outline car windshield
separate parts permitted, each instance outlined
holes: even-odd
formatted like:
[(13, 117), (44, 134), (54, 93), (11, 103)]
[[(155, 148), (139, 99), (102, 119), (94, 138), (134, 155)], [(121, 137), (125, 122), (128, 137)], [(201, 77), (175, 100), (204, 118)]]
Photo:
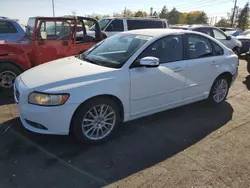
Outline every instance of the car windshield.
[(26, 36), (31, 36), (33, 34), (35, 25), (35, 18), (29, 18), (26, 29)]
[[(100, 29), (103, 30), (111, 20), (112, 19), (103, 19), (98, 22), (100, 26)], [(95, 25), (94, 25), (88, 30), (95, 30)]]
[(121, 68), (132, 55), (143, 45), (149, 40), (153, 37), (149, 36), (141, 35), (129, 34), (118, 34), (111, 37), (104, 40), (104, 41), (99, 43), (85, 52), (79, 56), (81, 59), (91, 63), (97, 64), (101, 66), (104, 66), (114, 68)]

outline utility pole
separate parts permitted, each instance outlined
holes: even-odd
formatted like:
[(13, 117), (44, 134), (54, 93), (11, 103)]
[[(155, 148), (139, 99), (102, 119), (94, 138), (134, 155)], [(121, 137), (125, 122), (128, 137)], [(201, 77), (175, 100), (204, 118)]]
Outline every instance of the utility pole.
[(233, 27), (234, 19), (235, 13), (237, 2), (237, 0), (234, 0), (235, 2), (233, 10), (233, 13), (231, 23), (231, 27)]
[(55, 17), (54, 4), (54, 0), (52, 0), (52, 5), (53, 13), (53, 17)]

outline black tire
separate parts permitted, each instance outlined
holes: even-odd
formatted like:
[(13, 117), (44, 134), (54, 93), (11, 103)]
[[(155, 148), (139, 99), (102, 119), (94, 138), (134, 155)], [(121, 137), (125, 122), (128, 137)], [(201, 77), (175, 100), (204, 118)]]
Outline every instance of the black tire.
[[(217, 78), (216, 79), (213, 84), (211, 88), (210, 93), (208, 99), (209, 103), (212, 104), (220, 104), (224, 102), (226, 100), (230, 86), (231, 79), (227, 76), (229, 75), (222, 75)], [(221, 99), (223, 100), (217, 101), (214, 99), (215, 89), (216, 91), (216, 85), (217, 85), (219, 81), (220, 81), (222, 80), (226, 81), (227, 85), (227, 89), (223, 98)]]
[(250, 60), (247, 60), (247, 70), (250, 75)]
[[(121, 122), (120, 110), (118, 106), (112, 99), (105, 97), (99, 97), (90, 100), (80, 106), (73, 117), (71, 127), (71, 131), (76, 138), (84, 143), (96, 144), (101, 143), (111, 138), (116, 129)], [(115, 114), (115, 123), (110, 133), (108, 134), (104, 137), (100, 139), (96, 140), (88, 138), (83, 132), (83, 126), (82, 128), (83, 119), (87, 114), (89, 110), (98, 105), (106, 105), (112, 108)]]
[(9, 91), (13, 89), (13, 87), (14, 79), (12, 82), (12, 86), (8, 86), (11, 84), (6, 84), (3, 80), (1, 76), (7, 72), (8, 72), (14, 76), (15, 78), (22, 73), (21, 69), (20, 69), (16, 66), (10, 63), (0, 63), (0, 90), (5, 91)]
[(239, 58), (240, 54), (240, 48), (239, 47), (235, 47), (234, 49), (233, 47), (233, 51)]

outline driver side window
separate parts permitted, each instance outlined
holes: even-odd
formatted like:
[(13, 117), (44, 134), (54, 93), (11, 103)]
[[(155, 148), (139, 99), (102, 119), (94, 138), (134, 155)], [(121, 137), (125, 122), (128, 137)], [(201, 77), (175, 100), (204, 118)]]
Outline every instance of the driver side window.
[(159, 59), (160, 63), (164, 63), (178, 61), (183, 60), (183, 47), (182, 36), (179, 36), (176, 35), (172, 36), (168, 36), (160, 39), (155, 42), (148, 47), (143, 51), (139, 57), (139, 59), (150, 56), (155, 57)]
[[(70, 40), (71, 30), (71, 26), (66, 22), (62, 22), (46, 21), (42, 21), (41, 23), (39, 35), (42, 31), (46, 31), (47, 35), (47, 40)], [(37, 37), (40, 38), (40, 36)]]

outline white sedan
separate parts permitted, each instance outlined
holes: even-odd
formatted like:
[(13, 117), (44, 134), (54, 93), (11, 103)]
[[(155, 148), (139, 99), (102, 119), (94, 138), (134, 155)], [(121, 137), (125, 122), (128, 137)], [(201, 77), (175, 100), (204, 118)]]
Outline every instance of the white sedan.
[(226, 99), (228, 91), (238, 72), (238, 57), (229, 49), (215, 39), (207, 35), (191, 31), (168, 29), (146, 29), (126, 32), (118, 34), (106, 39), (78, 56), (67, 57), (49, 62), (26, 71), (16, 79), (14, 89), (16, 102), (19, 107), (21, 121), (25, 128), (31, 131), (43, 134), (53, 134), (66, 135), (71, 132), (80, 140), (94, 143), (103, 141), (111, 136), (117, 126), (123, 122), (187, 104), (206, 99), (215, 104), (221, 103)]

